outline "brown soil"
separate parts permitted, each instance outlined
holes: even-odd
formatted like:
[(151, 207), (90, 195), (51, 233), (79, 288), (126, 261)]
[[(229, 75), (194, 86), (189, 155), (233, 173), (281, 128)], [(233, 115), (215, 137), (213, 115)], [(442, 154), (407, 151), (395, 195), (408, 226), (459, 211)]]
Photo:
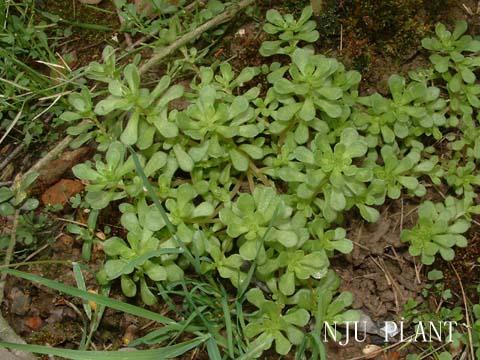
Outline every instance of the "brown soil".
[[(38, 3), (38, 9), (58, 16), (62, 19), (68, 21), (67, 23), (60, 22), (58, 26), (66, 27), (71, 26), (68, 22), (101, 25), (109, 27), (112, 31), (103, 31), (85, 28), (78, 26), (72, 26), (73, 33), (63, 44), (60, 44), (62, 48), (61, 54), (70, 54), (74, 57), (73, 68), (80, 67), (85, 65), (92, 61), (97, 61), (101, 59), (101, 54), (105, 45), (110, 42), (115, 47), (124, 40), (121, 34), (119, 34), (120, 24), (116, 11), (115, 6), (112, 1), (102, 1), (99, 5), (93, 6), (88, 6), (81, 3), (78, 0), (68, 1), (45, 0)], [(118, 43), (113, 39), (118, 38)]]
[[(446, 287), (451, 289), (454, 294), (456, 294), (458, 304), (463, 307), (462, 288), (465, 290), (466, 297), (471, 304), (478, 304), (480, 300), (477, 288), (480, 284), (480, 225), (474, 224), (467, 234), (469, 242), (468, 247), (464, 248), (455, 248), (455, 259), (452, 262), (438, 261), (436, 267), (442, 270), (444, 274)], [(456, 272), (460, 278), (461, 284), (459, 281)]]
[(350, 226), (349, 238), (354, 242), (354, 251), (344, 259), (349, 265), (338, 270), (344, 281), (344, 288), (359, 294), (354, 305), (357, 309), (362, 307), (367, 309), (367, 313), (374, 320), (390, 318), (398, 316), (408, 298), (417, 298), (421, 290), (422, 281), (415, 271), (415, 264), (408, 252), (407, 246), (400, 241), (401, 229), (413, 226), (415, 222), (416, 211), (416, 205), (409, 204), (405, 201), (397, 200), (384, 207), (379, 221), (374, 224), (366, 224), (356, 220)]
[[(5, 289), (6, 296), (1, 308), (3, 315), (15, 331), (29, 343), (55, 346), (72, 349), (78, 349), (82, 336), (83, 331), (88, 331), (85, 324), (81, 300), (69, 297), (43, 286), (13, 277), (8, 277)], [(152, 330), (148, 320), (134, 317), (125, 313), (110, 309), (106, 309), (99, 330), (95, 334), (92, 341), (98, 349), (118, 349), (126, 345), (126, 337), (132, 336), (131, 332), (135, 330), (135, 336), (141, 336)], [(82, 240), (76, 240), (69, 235), (59, 234), (54, 242), (34, 260), (64, 260), (84, 262), (81, 257)], [(30, 273), (58, 281), (69, 286), (77, 287), (71, 266), (67, 264), (49, 264), (47, 265), (36, 265), (20, 269)], [(97, 248), (93, 248), (92, 260), (87, 264), (91, 272), (83, 272), (87, 289), (98, 292), (98, 286), (94, 277), (104, 260), (103, 252)], [(119, 288), (113, 287), (109, 297), (125, 302), (133, 302), (123, 296)], [(162, 311), (161, 307), (151, 309), (155, 311)]]
[[(81, 337), (83, 325), (82, 319), (73, 307), (81, 308), (81, 301), (66, 297), (50, 289), (13, 277), (8, 277), (5, 289), (6, 298), (2, 306), (3, 315), (11, 325), (13, 329), (29, 343), (46, 344), (71, 348), (78, 347)], [(81, 246), (69, 236), (58, 236), (56, 241), (36, 259), (81, 261)], [(76, 286), (71, 267), (64, 265), (52, 264), (32, 266), (21, 270), (62, 282), (68, 285)], [(35, 330), (30, 329), (27, 320), (32, 317), (38, 317), (42, 324)], [(84, 273), (88, 288), (93, 288), (95, 284), (92, 276)]]

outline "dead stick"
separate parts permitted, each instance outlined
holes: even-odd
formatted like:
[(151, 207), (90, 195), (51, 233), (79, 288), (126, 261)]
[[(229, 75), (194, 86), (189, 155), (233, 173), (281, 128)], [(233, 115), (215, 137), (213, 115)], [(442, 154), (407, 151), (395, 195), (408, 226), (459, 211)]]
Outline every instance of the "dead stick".
[(3, 170), (15, 157), (23, 148), (24, 146), (24, 144), (22, 143), (14, 149), (0, 164), (0, 170)]
[[(135, 48), (141, 44), (156, 36), (159, 30), (155, 30), (148, 34), (144, 36), (143, 36), (132, 44), (127, 47), (127, 51), (129, 51)], [(206, 4), (206, 0), (196, 1), (196, 0), (184, 7), (183, 11), (188, 12), (190, 12), (195, 6), (204, 7)]]
[(464, 304), (465, 312), (465, 316), (467, 329), (468, 341), (468, 346), (470, 351), (471, 359), (475, 359), (475, 351), (473, 347), (473, 339), (471, 323), (470, 318), (470, 314), (468, 308), (468, 304), (462, 281), (455, 267), (450, 263), (449, 265), (453, 270), (456, 276), (460, 286), (461, 291)]
[(234, 5), (233, 5), (224, 12), (203, 24), (194, 30), (186, 34), (168, 46), (162, 48), (141, 66), (139, 70), (141, 75), (143, 74), (156, 65), (167, 56), (171, 55), (174, 51), (196, 39), (202, 34), (212, 28), (226, 22), (231, 19), (241, 10), (254, 3), (256, 0), (243, 0)]
[[(193, 40), (199, 36), (204, 32), (229, 20), (235, 16), (240, 10), (254, 3), (256, 0), (242, 0), (237, 4), (233, 5), (228, 9), (214, 18), (208, 21), (191, 32), (185, 35), (167, 47), (163, 48), (145, 63), (140, 69), (140, 73), (143, 74), (177, 49)], [(66, 136), (63, 140), (54, 147), (46, 156), (41, 159), (29, 170), (20, 178), (20, 182), (27, 175), (42, 168), (47, 164), (58, 156), (70, 143), (74, 138), (71, 136)], [(14, 188), (18, 183), (16, 180), (13, 185)], [(84, 120), (80, 125), (86, 122)]]
[(186, 12), (190, 12), (191, 10), (197, 6), (202, 7), (204, 7), (207, 3), (207, 1), (205, 0), (201, 0), (199, 1), (194, 1), (189, 4), (186, 6), (185, 6), (183, 10)]
[(42, 158), (38, 161), (24, 174), (16, 179), (13, 184), (11, 188), (15, 188), (21, 181), (25, 179), (27, 175), (38, 171), (57, 157), (64, 149), (68, 147), (73, 138), (72, 136), (67, 136), (61, 141), (51, 150)]
[(67, 148), (70, 143), (73, 139), (71, 136), (67, 136), (61, 141), (44, 157), (37, 162), (29, 171), (25, 173), (24, 177), (28, 174), (35, 171), (39, 171), (41, 169), (47, 164), (51, 162), (54, 159), (66, 148)]

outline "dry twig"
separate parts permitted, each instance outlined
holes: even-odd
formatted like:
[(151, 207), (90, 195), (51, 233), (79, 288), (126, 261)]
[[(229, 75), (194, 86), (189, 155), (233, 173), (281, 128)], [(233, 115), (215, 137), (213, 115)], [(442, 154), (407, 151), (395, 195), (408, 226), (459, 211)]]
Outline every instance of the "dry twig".
[(25, 144), (21, 143), (0, 163), (0, 170), (2, 170), (19, 154), (22, 149), (23, 149), (24, 145)]
[(162, 48), (141, 66), (139, 70), (140, 74), (144, 74), (153, 67), (157, 65), (158, 63), (181, 47), (186, 45), (197, 38), (202, 34), (210, 29), (226, 22), (233, 18), (239, 11), (254, 3), (256, 0), (243, 0), (238, 3), (231, 6), (227, 10), (201, 25), (192, 31), (181, 37), (167, 47)]
[(472, 328), (471, 327), (470, 314), (468, 310), (468, 304), (467, 300), (462, 281), (456, 269), (453, 265), (454, 264), (450, 264), (450, 265), (454, 272), (459, 282), (460, 287), (464, 304), (466, 324), (468, 337), (469, 347), (471, 358), (471, 359), (475, 359), (475, 352), (473, 346)]
[[(256, 0), (243, 0), (238, 3), (228, 8), (227, 10), (208, 21), (191, 32), (186, 34), (170, 45), (162, 49), (143, 64), (140, 69), (140, 73), (143, 74), (162, 60), (184, 45), (195, 39), (203, 33), (231, 19), (241, 10), (254, 3)], [(66, 136), (63, 140), (56, 145), (47, 155), (38, 161), (29, 171), (25, 173), (19, 181), (23, 180), (27, 174), (39, 170), (59, 155), (72, 142), (73, 138), (72, 136)], [(83, 125), (86, 121), (79, 124)], [(17, 184), (16, 180), (13, 186)]]
[[(134, 49), (138, 46), (152, 38), (157, 35), (157, 34), (159, 30), (154, 30), (154, 31), (150, 33), (147, 35), (143, 36), (132, 44), (128, 46), (126, 50), (130, 51)], [(190, 12), (194, 8), (198, 6), (199, 7), (204, 7), (208, 1), (204, 0), (200, 0), (198, 1), (196, 0), (186, 6), (182, 9), (186, 12)]]

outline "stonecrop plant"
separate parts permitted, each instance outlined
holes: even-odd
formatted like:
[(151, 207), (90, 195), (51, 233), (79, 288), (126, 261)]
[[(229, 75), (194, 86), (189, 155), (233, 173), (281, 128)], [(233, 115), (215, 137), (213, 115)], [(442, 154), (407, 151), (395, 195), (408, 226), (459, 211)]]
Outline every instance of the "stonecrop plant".
[[(12, 188), (5, 186), (0, 187), (0, 216), (5, 217), (14, 216), (18, 216), (16, 232), (16, 236), (23, 244), (28, 246), (34, 243), (35, 237), (32, 230), (36, 227), (41, 225), (41, 223), (47, 221), (41, 216), (36, 216), (33, 211), (38, 208), (39, 202), (37, 199), (28, 197), (27, 190), (30, 185), (35, 181), (39, 174), (35, 172), (30, 172), (22, 181), (15, 183)], [(2, 233), (0, 236), (0, 247), (5, 248), (10, 240), (9, 233)]]
[[(472, 195), (479, 183), (477, 166), (479, 143), (471, 132), (478, 129), (475, 110), (480, 104), (475, 77), (478, 42), (465, 34), (465, 24), (460, 22), (452, 34), (442, 24), (436, 27), (437, 38), (423, 40), (423, 46), (432, 52), (432, 66), (423, 78), (419, 73), (411, 74), (412, 80), (393, 74), (388, 81), (390, 96), (375, 95), (359, 96), (360, 73), (347, 70), (339, 61), (316, 53), (310, 45), (319, 38), (308, 6), (297, 21), (291, 14), (268, 10), (265, 31), (272, 37), (259, 49), (262, 56), (283, 55), (282, 62), (235, 71), (228, 62), (207, 67), (189, 67), (196, 75), (189, 86), (180, 85), (170, 73), (162, 77), (152, 89), (142, 87), (136, 61), (119, 70), (112, 48), (105, 48), (102, 64), (94, 62), (87, 71), (87, 77), (107, 84), (107, 91), (91, 94), (85, 91), (70, 95), (72, 110), (61, 115), (73, 123), (69, 131), (85, 140), (96, 140), (100, 152), (93, 160), (73, 167), (74, 174), (86, 183), (86, 201), (94, 210), (119, 207), (124, 234), (111, 237), (102, 242), (107, 261), (97, 277), (102, 285), (119, 279), (123, 293), (130, 298), (139, 293), (144, 304), (154, 304), (163, 285), (181, 281), (194, 271), (222, 283), (230, 282), (250, 305), (244, 307), (244, 334), (251, 340), (245, 352), (256, 358), (272, 346), (283, 356), (300, 345), (319, 355), (318, 344), (304, 337), (306, 329), (316, 329), (326, 322), (358, 320), (360, 312), (349, 309), (354, 300), (349, 292), (338, 293), (339, 278), (329, 268), (331, 255), (351, 253), (353, 244), (343, 227), (346, 216), (359, 215), (367, 222), (376, 222), (380, 216), (379, 207), (391, 199), (406, 198), (419, 205), (417, 224), (400, 235), (413, 256), (419, 256), (423, 264), (432, 264), (439, 255), (446, 260), (454, 259), (455, 248), (467, 246), (471, 216), (479, 211)], [(433, 184), (447, 186), (458, 198), (449, 197), (442, 204), (422, 200)], [(0, 208), (9, 211), (10, 194), (2, 193)], [(246, 86), (263, 73), (269, 82), (261, 85)], [(447, 156), (438, 157), (440, 138), (450, 150)], [(87, 125), (74, 123), (83, 118)]]
[(464, 219), (456, 219), (458, 214), (451, 214), (441, 203), (436, 205), (430, 201), (426, 201), (418, 208), (418, 221), (416, 226), (411, 229), (403, 230), (401, 237), (402, 241), (410, 243), (409, 251), (414, 256), (421, 256), (421, 259), (424, 264), (430, 265), (434, 262), (436, 253), (440, 253), (443, 259), (448, 261), (454, 258), (453, 246), (464, 247), (468, 245), (467, 239), (462, 234), (466, 232), (470, 226), (470, 222)]
[(297, 21), (291, 14), (283, 15), (276, 10), (269, 10), (266, 14), (266, 23), (264, 26), (264, 31), (269, 34), (277, 36), (278, 40), (269, 41), (265, 41), (262, 45), (259, 51), (262, 56), (269, 56), (277, 54), (292, 54), (296, 49), (300, 42), (312, 43), (319, 39), (319, 33), (316, 29), (316, 25), (315, 21), (310, 19), (313, 13), (312, 7), (306, 7)]

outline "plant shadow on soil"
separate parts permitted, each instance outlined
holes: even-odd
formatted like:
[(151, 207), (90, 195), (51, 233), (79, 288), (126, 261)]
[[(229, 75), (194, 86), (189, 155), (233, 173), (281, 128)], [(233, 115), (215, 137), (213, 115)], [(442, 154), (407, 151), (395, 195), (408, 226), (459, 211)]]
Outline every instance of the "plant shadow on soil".
[[(319, 52), (339, 59), (349, 68), (354, 68), (362, 72), (361, 92), (367, 94), (376, 91), (385, 94), (387, 77), (394, 73), (405, 73), (410, 69), (425, 65), (427, 61), (421, 50), (420, 39), (431, 32), (437, 20), (449, 23), (466, 16), (460, 5), (448, 0), (433, 2), (425, 0), (389, 0), (383, 1), (329, 0), (324, 3), (324, 12), (317, 19), (321, 37), (315, 46)], [(349, 222), (349, 237), (356, 243), (353, 253), (348, 256), (336, 256), (331, 262), (343, 280), (342, 289), (352, 291), (356, 297), (354, 307), (365, 310), (374, 320), (389, 319), (399, 315), (403, 305), (408, 297), (418, 299), (423, 283), (415, 270), (414, 263), (405, 246), (399, 241), (400, 229), (412, 225), (415, 203), (394, 201), (381, 209), (382, 217), (378, 223), (367, 226), (356, 220)], [(6, 298), (2, 308), (4, 315), (16, 332), (29, 342), (69, 348), (78, 348), (84, 321), (75, 311), (71, 305), (81, 308), (81, 301), (65, 298), (49, 289), (9, 277), (6, 287)], [(235, 29), (226, 34), (214, 51), (214, 59), (223, 60), (232, 58), (233, 67), (255, 66), (272, 61), (259, 56), (258, 48), (266, 37), (261, 30), (261, 24), (244, 16), (235, 22)], [(108, 309), (93, 341), (98, 349), (116, 349), (122, 347), (124, 335), (132, 333), (132, 328), (141, 329), (136, 335), (141, 336), (148, 330), (146, 321)], [(70, 20), (107, 25), (115, 29), (119, 27), (118, 18), (110, 2), (102, 2), (104, 8), (114, 14), (98, 12), (73, 1), (45, 1), (39, 2), (42, 9)], [(71, 42), (65, 45), (67, 51), (76, 50), (79, 67), (99, 58), (103, 48), (117, 32), (102, 32), (75, 28)], [(470, 232), (471, 245), (468, 250), (459, 250), (453, 264), (462, 277), (469, 296), (475, 296), (470, 285), (479, 279), (479, 267), (474, 265), (480, 254), (480, 226), (474, 225)], [(81, 243), (66, 235), (62, 235), (37, 259), (63, 259), (81, 261)], [(61, 265), (30, 267), (31, 272), (75, 286), (73, 271)], [(299, 13), (308, 2), (271, 0), (262, 2), (259, 14), (263, 14), (268, 8), (276, 8), (282, 12)], [(332, 344), (330, 348), (332, 357), (340, 360), (362, 355), (363, 344), (354, 344), (350, 347), (340, 348)], [(446, 274), (446, 281), (456, 295), (461, 294), (459, 284), (448, 263), (440, 262), (440, 267)], [(89, 266), (94, 270), (98, 269), (103, 259), (100, 251), (95, 251)], [(111, 293), (114, 298), (126, 301), (118, 288), (114, 288)], [(87, 288), (96, 286), (92, 274), (86, 274)], [(184, 358), (207, 359), (206, 354), (190, 355)], [(108, 224), (115, 214), (106, 215), (103, 222)], [(246, 29), (244, 36), (238, 36), (238, 27)], [(164, 310), (160, 304), (151, 309), (158, 312)], [(278, 357), (271, 352), (264, 358), (273, 359)], [(469, 19), (470, 23), (477, 23), (478, 19)]]

